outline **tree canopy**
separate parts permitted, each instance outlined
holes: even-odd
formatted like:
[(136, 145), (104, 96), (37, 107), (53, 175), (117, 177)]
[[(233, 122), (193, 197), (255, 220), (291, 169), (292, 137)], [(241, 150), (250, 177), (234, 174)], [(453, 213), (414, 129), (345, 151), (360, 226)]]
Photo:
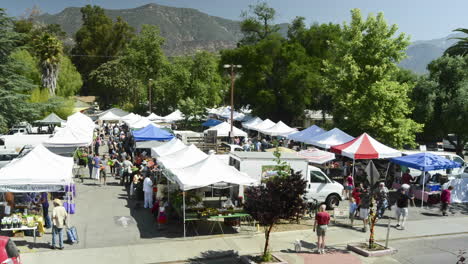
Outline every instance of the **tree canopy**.
[(332, 97), (334, 102), (333, 116), (337, 126), (356, 135), (367, 132), (383, 142), (396, 147), (415, 144), (415, 133), (422, 131), (422, 126), (409, 118), (412, 111), (408, 95), (413, 87), (408, 83), (401, 83), (396, 80), (395, 74), (399, 69), (396, 64), (404, 58), (406, 48), (409, 44), (408, 38), (402, 33), (395, 37), (397, 25), (388, 26), (381, 12), (376, 16), (370, 15), (364, 21), (359, 10), (355, 9), (351, 11), (352, 18), (350, 24), (344, 24), (340, 41), (332, 47), (332, 52), (340, 59), (325, 62), (325, 77), (324, 82)]

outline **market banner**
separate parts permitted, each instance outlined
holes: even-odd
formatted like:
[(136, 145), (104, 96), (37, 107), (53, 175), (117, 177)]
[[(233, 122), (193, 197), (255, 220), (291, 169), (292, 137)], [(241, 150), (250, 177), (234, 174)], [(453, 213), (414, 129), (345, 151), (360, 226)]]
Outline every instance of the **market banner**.
[(39, 184), (31, 185), (20, 184), (16, 185), (14, 184), (10, 184), (8, 185), (4, 185), (0, 186), (0, 192), (11, 192), (15, 193), (34, 192), (65, 192), (65, 185), (54, 185), (42, 184), (44, 185)]

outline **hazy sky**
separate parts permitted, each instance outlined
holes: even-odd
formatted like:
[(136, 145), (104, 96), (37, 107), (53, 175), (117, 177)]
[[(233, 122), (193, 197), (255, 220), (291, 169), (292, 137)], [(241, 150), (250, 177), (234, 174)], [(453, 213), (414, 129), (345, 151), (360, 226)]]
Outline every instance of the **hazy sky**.
[[(454, 29), (461, 27), (468, 27), (468, 0), (451, 0), (447, 1), (437, 0), (267, 0), (270, 6), (276, 9), (278, 14), (276, 22), (289, 22), (296, 16), (305, 16), (308, 23), (317, 22), (323, 23), (328, 22), (340, 23), (349, 20), (350, 15), (349, 11), (353, 8), (360, 8), (364, 14), (382, 12), (389, 23), (398, 24), (401, 32), (408, 33), (413, 41), (438, 38), (447, 36)], [(238, 20), (241, 10), (247, 10), (249, 4), (255, 4), (257, 0), (133, 0), (0, 0), (0, 8), (6, 8), (9, 15), (16, 16), (23, 14), (26, 9), (36, 5), (44, 12), (57, 13), (69, 6), (82, 6), (88, 4), (93, 4), (112, 9), (131, 8), (154, 2), (170, 6), (195, 8), (208, 14)]]

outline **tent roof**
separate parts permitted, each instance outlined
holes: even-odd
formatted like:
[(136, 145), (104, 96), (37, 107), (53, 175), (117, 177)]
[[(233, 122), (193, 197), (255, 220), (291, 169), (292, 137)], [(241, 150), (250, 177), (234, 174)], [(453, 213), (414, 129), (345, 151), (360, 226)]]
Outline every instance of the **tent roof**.
[(430, 153), (425, 152), (423, 153), (419, 153), (401, 157), (393, 158), (390, 160), (394, 163), (422, 171), (428, 171), (453, 168), (461, 167), (462, 165), (458, 163), (437, 155)]
[(313, 125), (299, 132), (288, 135), (287, 138), (293, 140), (297, 142), (307, 142), (305, 141), (326, 132), (327, 131), (315, 125)]
[(367, 133), (363, 133), (362, 135), (350, 141), (340, 145), (332, 146), (331, 149), (332, 152), (348, 157), (352, 159), (373, 159), (386, 158), (401, 157), (401, 151), (389, 147), (384, 145), (368, 135)]
[(342, 144), (351, 140), (355, 138), (351, 136), (341, 130), (337, 128), (335, 128), (331, 130), (306, 140), (305, 143), (320, 147), (327, 149), (328, 149), (332, 146)]
[(95, 126), (94, 122), (87, 116), (81, 113), (77, 112), (67, 118), (67, 123), (66, 127), (60, 130), (52, 137), (48, 140), (44, 142), (45, 146), (53, 147), (57, 147), (88, 146), (92, 144), (93, 138), (93, 134)]
[(152, 148), (152, 156), (155, 157), (159, 157), (163, 156), (168, 155), (184, 148), (187, 147), (183, 142), (178, 139), (179, 138), (174, 137), (173, 139), (166, 143), (158, 147)]
[(145, 117), (139, 116), (139, 119), (135, 121), (128, 124), (130, 128), (134, 129), (138, 129), (147, 127), (149, 125), (154, 125), (156, 127), (150, 120)]
[(250, 129), (253, 130), (259, 131), (267, 129), (272, 127), (276, 124), (269, 119), (265, 119), (260, 123), (256, 125), (252, 126), (250, 126)]
[(155, 140), (160, 141), (169, 140), (171, 139), (175, 136), (173, 135), (167, 131), (157, 127), (154, 124), (150, 124), (140, 130), (134, 131), (132, 133), (134, 137), (135, 141), (146, 141)]
[(297, 129), (293, 128), (290, 127), (281, 121), (278, 122), (278, 123), (271, 127), (267, 129), (261, 130), (259, 130), (261, 133), (272, 136), (286, 136), (292, 133), (298, 132), (297, 131)]
[(166, 169), (170, 169), (181, 168), (189, 166), (198, 162), (206, 158), (209, 155), (207, 155), (193, 144), (189, 146), (173, 153), (159, 158), (159, 161), (163, 164)]
[(100, 115), (98, 119), (100, 120), (107, 121), (118, 121), (122, 120), (122, 117), (117, 115), (110, 111), (102, 115)]
[(0, 170), (0, 191), (24, 192), (57, 191), (58, 186), (63, 186), (71, 183), (72, 179), (73, 159), (72, 157), (64, 157), (53, 153), (42, 145), (38, 145), (22, 158), (13, 161), (1, 169)]
[(183, 191), (203, 187), (217, 183), (229, 183), (243, 185), (251, 185), (257, 183), (257, 181), (249, 177), (245, 174), (239, 171), (233, 167), (226, 164), (213, 153), (206, 158), (190, 166), (176, 169), (171, 169), (171, 171), (175, 176), (175, 180)]
[(163, 117), (163, 121), (168, 122), (176, 122), (184, 119), (184, 116), (180, 110), (176, 110), (170, 114)]
[[(204, 133), (208, 133), (208, 131), (215, 130), (217, 131), (217, 136), (220, 137), (228, 137), (230, 133), (231, 129), (231, 125), (226, 122), (222, 122), (221, 124), (215, 126), (208, 129), (204, 131)], [(241, 137), (247, 137), (247, 133), (241, 130), (234, 126), (233, 129), (234, 136)]]
[(315, 148), (310, 148), (312, 149), (303, 150), (298, 152), (298, 155), (305, 158), (310, 162), (317, 164), (322, 164), (324, 163), (335, 159), (335, 154), (325, 151), (320, 150)]
[(202, 126), (207, 127), (212, 127), (222, 123), (224, 121), (222, 121), (215, 119), (209, 119), (203, 123), (202, 122)]
[[(298, 152), (294, 150), (289, 148), (283, 147), (278, 147), (279, 152), (286, 153), (296, 153)], [(270, 148), (265, 150), (267, 152), (274, 152), (278, 149), (275, 147), (274, 148)]]
[(247, 121), (242, 123), (242, 126), (247, 129), (249, 129), (253, 126), (260, 124), (263, 120), (262, 119), (258, 117), (255, 117)]
[(163, 118), (164, 117), (154, 114), (156, 113), (152, 113), (146, 117), (151, 121), (162, 120)]
[(100, 117), (110, 112), (111, 113), (117, 116), (121, 117), (125, 116), (129, 114), (129, 112), (123, 110), (118, 108), (113, 108), (109, 109), (99, 114), (99, 118)]
[(64, 120), (59, 117), (54, 113), (52, 113), (43, 119), (38, 121), (36, 121), (36, 123), (45, 124), (62, 124), (60, 123), (65, 122), (65, 120)]

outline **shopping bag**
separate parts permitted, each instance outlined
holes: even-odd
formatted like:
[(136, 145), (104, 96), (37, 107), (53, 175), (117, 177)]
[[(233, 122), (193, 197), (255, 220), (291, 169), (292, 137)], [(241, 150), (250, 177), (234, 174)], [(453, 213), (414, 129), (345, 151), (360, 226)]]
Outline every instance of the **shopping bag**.
[(74, 227), (67, 228), (67, 242), (71, 244), (78, 243), (79, 241), (76, 228), (73, 226)]
[(75, 214), (76, 208), (76, 206), (74, 202), (73, 201), (67, 202), (67, 201), (63, 203), (63, 207), (64, 206), (67, 213), (71, 214)]

